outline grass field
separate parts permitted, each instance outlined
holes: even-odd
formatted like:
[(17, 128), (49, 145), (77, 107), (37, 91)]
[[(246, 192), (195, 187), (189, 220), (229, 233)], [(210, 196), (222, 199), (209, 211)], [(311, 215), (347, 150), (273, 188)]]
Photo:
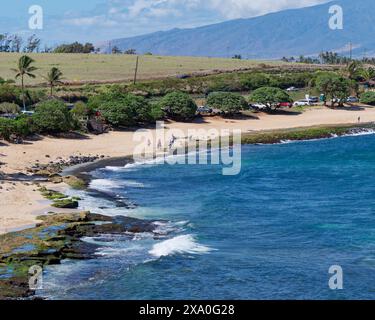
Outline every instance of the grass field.
[[(41, 75), (45, 75), (50, 68), (57, 67), (64, 73), (64, 80), (70, 83), (116, 82), (127, 81), (133, 79), (135, 67), (136, 56), (128, 55), (105, 55), (83, 54), (28, 54), (36, 61), (35, 66), (39, 69), (35, 72), (38, 78), (34, 79), (29, 78), (26, 80), (28, 84), (36, 85), (44, 82)], [(272, 66), (282, 65), (282, 62), (272, 61), (258, 61), (196, 57), (176, 57), (154, 56), (140, 56), (139, 60), (138, 79), (142, 80), (160, 78), (182, 74), (209, 73), (215, 71), (227, 71), (260, 67), (262, 63)], [(15, 68), (17, 61), (21, 54), (13, 53), (0, 53), (0, 77), (7, 79), (14, 79), (14, 74), (10, 68)]]

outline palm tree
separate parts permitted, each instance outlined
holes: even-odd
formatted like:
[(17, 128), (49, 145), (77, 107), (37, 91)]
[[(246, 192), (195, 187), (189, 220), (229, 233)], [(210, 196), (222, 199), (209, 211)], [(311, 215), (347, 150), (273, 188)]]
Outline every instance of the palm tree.
[(11, 69), (16, 73), (15, 77), (17, 80), (20, 76), (21, 77), (22, 97), (24, 110), (26, 110), (25, 97), (25, 92), (24, 77), (27, 76), (31, 78), (35, 78), (36, 76), (32, 73), (38, 69), (31, 64), (34, 63), (34, 60), (28, 56), (27, 55), (23, 55), (23, 56), (19, 58), (17, 69)]
[(59, 68), (54, 67), (48, 72), (46, 77), (42, 77), (48, 82), (48, 84), (50, 87), (50, 94), (52, 97), (53, 93), (53, 89), (55, 85), (63, 83), (61, 82), (63, 73), (58, 69)]
[(348, 79), (352, 80), (356, 80), (362, 68), (362, 64), (358, 61), (353, 60), (353, 61), (348, 64), (346, 69), (345, 72)]
[(368, 82), (374, 79), (375, 77), (375, 69), (371, 67), (367, 69), (362, 69), (359, 74), (363, 79), (364, 81)]

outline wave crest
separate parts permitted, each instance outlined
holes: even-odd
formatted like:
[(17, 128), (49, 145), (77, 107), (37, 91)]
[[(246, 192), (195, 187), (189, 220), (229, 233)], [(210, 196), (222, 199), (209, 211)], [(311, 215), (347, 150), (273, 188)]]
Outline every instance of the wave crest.
[(152, 249), (148, 252), (155, 257), (160, 257), (172, 255), (177, 254), (182, 254), (186, 253), (191, 254), (204, 254), (213, 250), (206, 246), (200, 244), (196, 242), (196, 241), (192, 235), (181, 235), (164, 241), (154, 245)]

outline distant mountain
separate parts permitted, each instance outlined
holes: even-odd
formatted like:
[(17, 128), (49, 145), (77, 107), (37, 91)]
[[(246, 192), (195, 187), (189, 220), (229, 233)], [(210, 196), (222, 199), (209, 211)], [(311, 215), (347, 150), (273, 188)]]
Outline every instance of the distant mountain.
[[(134, 48), (140, 53), (150, 52), (154, 54), (165, 55), (194, 56), (227, 57), (239, 54), (246, 58), (266, 58), (273, 59), (285, 56), (297, 56), (302, 54), (309, 56), (317, 55), (322, 51), (334, 51), (345, 54), (349, 53), (349, 43), (352, 42), (353, 54), (360, 56), (364, 54), (375, 55), (375, 0), (339, 0), (320, 5), (298, 9), (287, 10), (253, 18), (233, 20), (217, 24), (190, 29), (175, 29), (163, 32), (158, 32), (141, 36), (113, 40), (101, 46), (103, 51), (108, 51), (110, 47), (116, 46), (123, 50)], [(330, 30), (328, 23), (330, 16), (329, 7), (335, 4), (342, 6), (344, 14), (344, 30)]]

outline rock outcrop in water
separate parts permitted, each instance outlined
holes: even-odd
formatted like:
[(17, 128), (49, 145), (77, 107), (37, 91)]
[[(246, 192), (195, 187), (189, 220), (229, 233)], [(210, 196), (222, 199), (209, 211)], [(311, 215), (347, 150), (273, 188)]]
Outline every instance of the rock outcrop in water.
[(142, 220), (122, 216), (110, 217), (88, 212), (80, 212), (65, 214), (53, 214), (37, 217), (42, 222), (33, 228), (0, 236), (0, 299), (13, 299), (31, 297), (35, 292), (29, 288), (30, 267), (34, 266), (43, 267), (49, 265), (59, 264), (64, 259), (90, 259), (95, 257), (96, 245), (82, 241), (82, 237), (92, 237), (107, 234), (112, 234), (128, 236), (131, 240), (133, 234), (146, 232), (155, 233), (157, 226), (154, 221)]

